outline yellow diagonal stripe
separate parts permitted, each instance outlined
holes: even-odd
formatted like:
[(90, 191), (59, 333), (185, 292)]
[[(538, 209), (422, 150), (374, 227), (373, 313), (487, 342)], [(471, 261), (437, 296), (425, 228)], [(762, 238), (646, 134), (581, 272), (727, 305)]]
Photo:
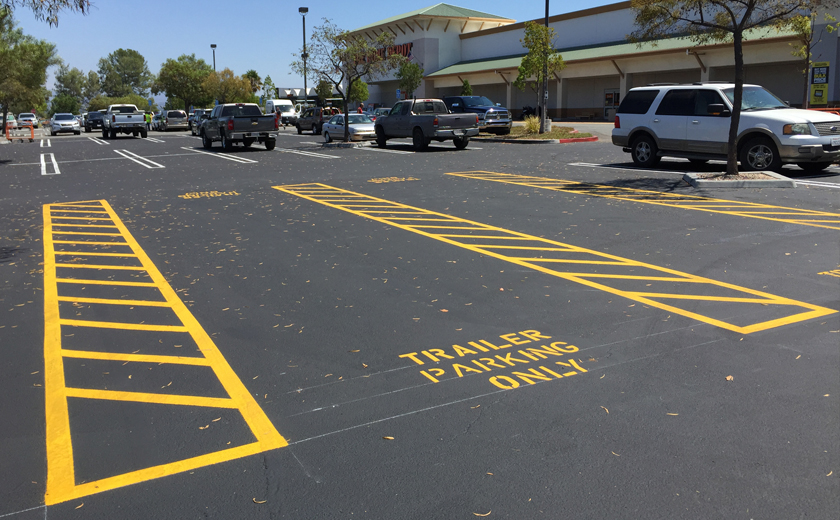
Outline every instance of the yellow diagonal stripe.
[[(214, 343), (105, 200), (47, 205), (43, 208), (44, 223), (45, 375), (47, 478), (45, 504), (49, 505), (112, 489), (286, 446), (287, 442), (277, 431), (226, 361)], [(161, 405), (195, 406), (237, 409), (257, 440), (253, 443), (82, 484), (76, 484), (71, 426), (67, 401), (70, 397), (82, 399), (153, 403)], [(63, 362), (65, 358), (96, 359), (129, 362), (145, 362), (205, 366), (212, 370), (227, 394), (225, 398), (73, 388), (66, 387)], [(198, 347), (202, 357), (191, 357), (68, 350), (62, 348), (62, 327), (80, 327), (134, 331), (165, 331), (189, 335)], [(67, 319), (61, 317), (60, 302), (89, 303), (104, 306), (108, 305), (169, 308), (174, 315), (175, 325), (149, 324)], [(144, 300), (120, 300), (59, 295), (58, 290), (64, 284), (90, 284), (156, 288), (160, 299)], [(75, 242), (56, 240), (57, 236), (68, 235), (60, 229), (68, 224), (55, 223), (55, 219), (73, 219), (79, 225), (94, 226), (94, 222), (106, 221), (124, 241), (119, 243)], [(152, 282), (127, 282), (58, 278), (56, 272), (59, 267), (66, 268), (130, 270), (144, 273)], [(63, 243), (117, 245), (130, 248), (130, 253), (56, 251), (55, 244)], [(60, 265), (55, 258), (60, 255), (123, 258), (131, 264), (110, 266), (86, 262)], [(69, 211), (66, 207), (83, 207), (97, 210), (80, 212), (108, 216), (86, 217), (59, 217), (52, 214)]]
[[(732, 201), (705, 197), (632, 188), (608, 186), (540, 177), (481, 171), (454, 172), (447, 175), (479, 180), (490, 181), (529, 187), (622, 200), (647, 204), (751, 218), (840, 230), (840, 214), (738, 201)], [(823, 217), (815, 220), (788, 217), (803, 216)]]
[[(402, 204), (368, 196), (364, 199), (379, 209), (386, 203), (393, 211), (378, 209), (369, 211), (358, 205), (364, 195), (322, 184), (274, 186), (278, 190), (453, 245), (552, 275), (732, 331), (746, 334), (835, 313), (835, 310), (762, 292), (747, 288), (576, 246)], [(478, 235), (492, 229), (500, 235), (494, 239), (516, 241), (515, 245), (474, 244), (466, 241), (474, 236), (467, 234), (455, 236), (432, 230), (423, 225), (412, 225), (412, 221), (388, 216), (406, 212), (419, 214), (417, 222), (425, 222), (430, 215), (449, 222), (471, 226)], [(711, 305), (713, 311), (725, 304), (756, 305), (777, 313), (793, 309), (783, 317), (740, 325), (694, 310), (692, 304)], [(644, 289), (626, 290), (615, 286), (634, 282), (647, 286), (644, 282), (666, 282), (674, 284), (676, 292), (668, 293)], [(580, 270), (581, 264), (626, 271), (614, 273), (589, 273)], [(712, 293), (690, 295), (684, 290), (686, 281), (694, 288)], [(580, 258), (539, 258), (540, 254), (572, 254)], [(522, 257), (520, 252), (527, 248), (535, 253), (533, 257)], [(342, 203), (342, 198), (353, 203), (352, 208)], [(510, 256), (505, 251), (515, 250), (518, 256)], [(530, 246), (522, 244), (522, 238), (530, 240)], [(567, 266), (575, 271), (563, 269)]]

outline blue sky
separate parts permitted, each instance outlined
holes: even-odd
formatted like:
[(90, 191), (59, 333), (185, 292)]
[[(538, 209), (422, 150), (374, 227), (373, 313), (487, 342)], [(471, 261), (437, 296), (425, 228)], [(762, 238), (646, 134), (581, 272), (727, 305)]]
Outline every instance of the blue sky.
[[(87, 16), (61, 13), (58, 27), (49, 27), (46, 23), (36, 21), (28, 9), (18, 7), (14, 16), (26, 33), (56, 44), (59, 56), (69, 65), (85, 71), (97, 69), (98, 60), (119, 48), (134, 49), (144, 56), (152, 73), (157, 73), (165, 60), (192, 53), (212, 64), (211, 43), (216, 43), (216, 65), (219, 70), (230, 67), (237, 75), (254, 68), (263, 78), (269, 74), (276, 86), (286, 88), (303, 86), (303, 79), (290, 71), (291, 53), (300, 51), (302, 43), (302, 21), (297, 9), (302, 6), (310, 7), (306, 18), (307, 34), (326, 17), (344, 29), (351, 30), (379, 20), (436, 4), (434, 0), (409, 3), (377, 0), (359, 2), (323, 0), (318, 1), (302, 0), (293, 3), (283, 0), (93, 0), (94, 7)], [(453, 0), (448, 3), (521, 21), (544, 17), (545, 2), (537, 0), (511, 2), (507, 0)], [(612, 3), (606, 0), (581, 0), (573, 2), (553, 0), (549, 14), (555, 15)], [(52, 73), (47, 86), (52, 87)]]

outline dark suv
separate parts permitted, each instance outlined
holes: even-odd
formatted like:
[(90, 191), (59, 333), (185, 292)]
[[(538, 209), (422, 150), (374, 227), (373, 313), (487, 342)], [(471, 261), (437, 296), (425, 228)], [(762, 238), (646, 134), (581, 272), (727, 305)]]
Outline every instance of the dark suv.
[(330, 120), (333, 116), (341, 113), (340, 109), (333, 107), (310, 107), (305, 110), (298, 119), (296, 126), (298, 134), (305, 130), (312, 131), (313, 134), (320, 135), (324, 123)]
[(449, 96), (442, 99), (452, 113), (474, 113), (478, 115), (479, 119), (479, 126), (481, 130), (502, 135), (510, 134), (512, 125), (512, 121), (510, 118), (509, 111), (498, 103), (493, 103), (489, 98), (482, 96)]
[(86, 116), (84, 123), (85, 132), (88, 133), (92, 132), (93, 129), (102, 129), (103, 123), (104, 113), (97, 111), (89, 112)]

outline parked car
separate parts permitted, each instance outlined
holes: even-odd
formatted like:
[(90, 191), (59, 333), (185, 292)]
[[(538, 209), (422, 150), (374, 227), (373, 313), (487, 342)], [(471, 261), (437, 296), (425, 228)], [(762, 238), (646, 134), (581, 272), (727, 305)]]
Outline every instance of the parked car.
[(197, 109), (189, 116), (189, 125), (190, 131), (192, 135), (196, 136), (200, 135), (200, 126), (203, 119), (206, 119), (205, 114), (209, 114), (213, 109)]
[(104, 124), (104, 116), (103, 112), (99, 111), (94, 111), (92, 112), (88, 112), (84, 124), (85, 132), (89, 133), (96, 129), (102, 129)]
[(213, 109), (209, 117), (201, 123), (200, 132), (204, 149), (211, 149), (213, 141), (220, 141), (223, 149), (227, 151), (232, 150), (234, 143), (240, 143), (246, 148), (251, 146), (255, 141), (265, 145), (266, 150), (274, 150), (276, 143), (276, 138), (279, 127), (279, 119), (277, 114), (263, 114), (259, 106), (251, 103), (232, 103), (219, 105)]
[(79, 136), (81, 132), (79, 122), (73, 114), (65, 113), (56, 113), (52, 118), (49, 127), (49, 131), (50, 135), (55, 135), (66, 132), (71, 132)]
[(333, 107), (310, 107), (303, 112), (295, 125), (298, 133), (301, 134), (303, 130), (311, 131), (315, 135), (319, 135), (324, 122), (329, 120), (333, 116), (341, 113), (340, 109)]
[(454, 114), (450, 113), (445, 103), (439, 99), (414, 99), (398, 102), (391, 110), (389, 115), (377, 118), (375, 124), (376, 138), (378, 146), (384, 148), (388, 139), (409, 137), (413, 138), (413, 147), (418, 151), (426, 149), (432, 140), (441, 142), (452, 139), (457, 149), (465, 149), (471, 137), (479, 134), (478, 123), (479, 119), (477, 114)]
[[(349, 132), (351, 141), (373, 140), (376, 136), (374, 122), (367, 114), (350, 114), (346, 117), (349, 127)], [(343, 140), (345, 132), (345, 114), (334, 115), (328, 122), (323, 124), (322, 132), (324, 137), (325, 142), (330, 142), (334, 139)]]
[(147, 129), (145, 123), (145, 114), (134, 105), (128, 104), (115, 104), (109, 106), (105, 112), (103, 117), (102, 138), (108, 138), (115, 139), (119, 133), (126, 134), (130, 134), (136, 137), (147, 138)]
[(152, 130), (156, 130), (157, 131), (161, 129), (162, 125), (162, 120), (163, 118), (162, 114), (157, 114), (153, 116), (152, 121)]
[(166, 110), (162, 112), (162, 118), (159, 129), (163, 132), (176, 129), (188, 129), (189, 127), (188, 117), (185, 111), (181, 110)]
[(493, 103), (489, 98), (482, 96), (451, 96), (442, 98), (452, 113), (474, 113), (478, 115), (480, 130), (505, 135), (510, 133), (512, 126), (512, 122), (509, 111), (498, 103)]
[[(611, 141), (630, 154), (635, 164), (644, 167), (654, 167), (664, 155), (686, 158), (695, 163), (703, 163), (711, 159), (726, 160), (728, 137), (735, 84), (698, 82), (686, 85), (650, 86), (631, 89), (617, 109)], [(759, 85), (744, 85), (741, 113), (738, 131), (738, 157), (742, 171), (765, 170), (780, 170), (783, 164), (792, 163), (809, 172), (822, 171), (840, 158), (840, 116), (824, 112), (790, 108), (786, 103)]]
[(34, 128), (38, 128), (38, 120), (35, 114), (29, 113), (20, 113), (17, 119), (19, 125), (23, 124), (30, 125)]

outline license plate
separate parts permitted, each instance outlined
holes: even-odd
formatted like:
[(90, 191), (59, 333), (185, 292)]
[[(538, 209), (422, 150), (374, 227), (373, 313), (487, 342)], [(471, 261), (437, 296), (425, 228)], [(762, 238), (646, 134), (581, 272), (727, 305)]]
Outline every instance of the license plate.
[(832, 137), (831, 140), (831, 146), (840, 146), (840, 137)]
[(465, 131), (463, 130), (455, 130), (454, 133), (456, 135), (464, 135), (465, 133)]

